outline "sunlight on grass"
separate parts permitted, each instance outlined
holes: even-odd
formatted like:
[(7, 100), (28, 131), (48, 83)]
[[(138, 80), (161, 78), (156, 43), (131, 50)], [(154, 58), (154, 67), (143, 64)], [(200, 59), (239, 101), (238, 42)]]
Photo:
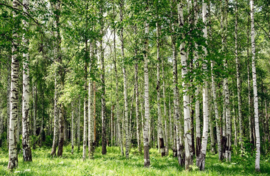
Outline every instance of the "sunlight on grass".
[[(33, 151), (33, 163), (23, 163), (22, 153), (19, 154), (19, 167), (12, 172), (7, 171), (8, 157), (8, 152), (0, 149), (0, 175), (18, 175), (22, 176), (43, 175), (61, 176), (66, 175), (91, 175), (95, 176), (123, 175), (131, 176), (134, 175), (153, 176), (160, 175), (164, 176), (183, 175), (235, 175), (242, 175), (246, 176), (251, 175), (256, 175), (254, 169), (254, 162), (253, 158), (246, 159), (244, 158), (232, 158), (232, 163), (218, 162), (218, 155), (208, 155), (206, 159), (206, 171), (199, 171), (195, 165), (195, 161), (191, 172), (187, 172), (183, 168), (178, 166), (177, 159), (172, 157), (172, 155), (162, 158), (156, 149), (150, 149), (151, 164), (151, 168), (144, 168), (143, 155), (139, 155), (136, 149), (132, 149), (130, 153), (130, 158), (128, 159), (120, 155), (120, 150), (116, 147), (108, 147), (107, 150), (108, 151), (107, 155), (101, 155), (101, 148), (97, 148), (95, 154), (95, 160), (90, 160), (82, 161), (82, 153), (75, 152), (72, 156), (70, 152), (70, 146), (66, 146), (64, 152), (63, 157), (61, 158), (50, 156), (50, 149), (46, 148), (39, 148)], [(261, 173), (257, 175), (270, 175), (270, 163), (268, 162), (269, 158), (262, 158), (261, 163)]]

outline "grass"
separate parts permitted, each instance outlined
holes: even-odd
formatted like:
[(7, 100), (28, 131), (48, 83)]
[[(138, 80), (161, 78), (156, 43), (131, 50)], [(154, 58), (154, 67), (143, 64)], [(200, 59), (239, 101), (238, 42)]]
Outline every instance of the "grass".
[(151, 149), (150, 152), (151, 168), (144, 168), (143, 155), (139, 155), (134, 148), (130, 153), (130, 159), (126, 159), (125, 157), (119, 155), (120, 153), (118, 147), (107, 147), (107, 155), (101, 155), (101, 148), (97, 148), (95, 152), (95, 160), (90, 160), (82, 161), (82, 150), (80, 153), (76, 152), (72, 155), (71, 153), (70, 146), (65, 146), (63, 157), (60, 158), (56, 157), (50, 157), (50, 148), (38, 148), (32, 151), (33, 157), (33, 162), (23, 162), (22, 153), (19, 154), (19, 167), (12, 172), (7, 169), (8, 159), (8, 153), (6, 150), (0, 149), (0, 175), (40, 176), (44, 175), (57, 176), (70, 175), (105, 176), (109, 175), (146, 176), (153, 176), (160, 175), (164, 176), (185, 175), (229, 175), (242, 175), (246, 176), (251, 175), (270, 175), (270, 158), (264, 157), (261, 158), (261, 172), (256, 174), (254, 163), (255, 159), (252, 157), (247, 157), (243, 158), (232, 156), (232, 163), (219, 162), (217, 155), (207, 155), (206, 162), (205, 171), (200, 171), (194, 166), (192, 171), (188, 172), (181, 167), (178, 166), (176, 158), (172, 157), (172, 155), (162, 158), (156, 149)]

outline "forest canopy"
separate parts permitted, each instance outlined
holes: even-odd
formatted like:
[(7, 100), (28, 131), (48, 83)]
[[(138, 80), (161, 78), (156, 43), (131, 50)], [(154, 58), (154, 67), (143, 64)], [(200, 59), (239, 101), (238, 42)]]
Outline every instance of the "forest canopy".
[[(0, 0), (0, 156), (6, 157), (5, 168), (12, 171), (21, 164), (18, 159), (21, 150), (23, 162), (35, 162), (37, 148), (50, 148), (50, 157), (63, 157), (67, 153), (81, 157), (83, 162), (95, 160), (100, 153), (104, 156), (117, 149), (117, 154), (131, 160), (135, 152), (141, 158), (140, 163), (147, 168), (152, 167), (152, 151), (156, 150), (160, 158), (172, 157), (177, 166), (189, 171), (208, 169), (208, 159), (228, 163), (240, 161), (244, 164), (246, 158), (252, 158), (252, 165), (256, 172), (267, 172), (264, 159), (270, 156), (269, 106), (270, 62), (270, 0), (109, 0)], [(263, 168), (259, 167), (263, 157)]]

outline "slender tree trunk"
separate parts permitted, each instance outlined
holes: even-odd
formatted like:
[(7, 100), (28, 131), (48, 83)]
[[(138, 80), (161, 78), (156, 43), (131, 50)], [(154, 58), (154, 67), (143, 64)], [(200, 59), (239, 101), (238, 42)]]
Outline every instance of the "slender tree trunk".
[[(84, 98), (84, 125), (83, 142), (83, 160), (86, 160), (87, 150), (87, 140), (88, 134), (87, 136), (88, 132), (87, 130), (88, 116), (88, 96), (87, 98), (88, 94), (86, 93), (87, 91), (87, 80), (88, 82), (87, 77), (88, 73), (87, 69), (88, 63), (87, 65), (88, 55), (88, 43), (86, 38), (85, 43), (85, 58), (84, 75), (84, 79), (85, 83), (84, 86), (84, 90), (86, 94)], [(88, 10), (88, 6), (87, 4), (87, 8)], [(86, 25), (87, 27), (87, 24)]]
[[(183, 83), (182, 81), (183, 90), (184, 96), (183, 94), (184, 110), (184, 133), (185, 139), (184, 137), (185, 143), (185, 169), (188, 170), (190, 169), (190, 165), (193, 165), (192, 156), (193, 155), (192, 146), (191, 126), (190, 109), (190, 104), (189, 106), (190, 101), (188, 93), (188, 84), (186, 84), (184, 80), (188, 71), (187, 57), (185, 49), (185, 44), (183, 41), (180, 45), (181, 62), (182, 68), (182, 75)], [(184, 25), (183, 9), (183, 5), (184, 4), (180, 3), (178, 5), (178, 9), (179, 25), (182, 29)], [(176, 67), (177, 62), (175, 60), (174, 65), (174, 74), (177, 74), (177, 65)], [(178, 86), (176, 80), (174, 86), (176, 87)], [(175, 78), (177, 78), (177, 75), (175, 75)], [(177, 122), (180, 119), (176, 119)], [(184, 37), (184, 36), (185, 35), (181, 36)], [(178, 155), (178, 150), (177, 153)]]
[(251, 144), (253, 144), (253, 139), (252, 135), (253, 133), (251, 113), (251, 101), (250, 80), (250, 49), (249, 51), (250, 47), (250, 16), (248, 16), (247, 33), (247, 46), (248, 44), (247, 51), (247, 73), (248, 89), (248, 111), (249, 127), (249, 139)]
[(236, 0), (235, 15), (235, 50), (236, 68), (237, 83), (237, 87), (238, 105), (238, 114), (239, 120), (240, 136), (239, 140), (241, 148), (241, 155), (243, 155), (243, 138), (242, 140), (243, 133), (242, 116), (241, 99), (241, 88), (240, 75), (240, 71), (239, 69), (240, 65), (238, 57), (238, 10), (237, 5), (238, 7), (238, 1)]
[[(136, 114), (136, 129), (137, 141), (139, 153), (143, 152), (142, 151), (141, 146), (140, 129), (139, 111), (139, 98), (138, 81), (138, 64), (137, 51), (137, 47), (136, 45), (135, 54), (136, 59), (135, 70), (135, 92), (136, 106), (136, 110), (135, 108)], [(137, 36), (137, 28), (135, 25), (135, 33)]]
[[(36, 136), (36, 119), (37, 115), (36, 117), (37, 113), (37, 89), (35, 85), (33, 88), (33, 109), (34, 113), (33, 118), (33, 135)], [(33, 147), (34, 149), (35, 147), (35, 142)]]
[(157, 18), (156, 27), (157, 45), (157, 88), (156, 86), (157, 92), (157, 99), (158, 117), (158, 135), (159, 147), (161, 151), (161, 156), (165, 156), (165, 150), (163, 134), (162, 125), (161, 112), (160, 101), (160, 86), (161, 88), (160, 81), (160, 65), (161, 61), (160, 56), (160, 40), (159, 35), (160, 31), (159, 31), (160, 29), (158, 21), (159, 19), (158, 10), (158, 6), (157, 8)]
[[(93, 136), (93, 131), (94, 133), (93, 126), (93, 117), (92, 100), (92, 84), (91, 77), (89, 78), (88, 91), (88, 139), (89, 155), (89, 159), (94, 159), (94, 153)], [(89, 73), (91, 76), (92, 72), (92, 68), (94, 63), (94, 51), (93, 42), (91, 42), (90, 45), (90, 60), (91, 60), (89, 64)]]
[(4, 126), (3, 121), (4, 121), (3, 116), (2, 109), (0, 109), (0, 147), (4, 147), (3, 146), (2, 142), (3, 143), (2, 139), (3, 129), (3, 124)]
[(162, 70), (163, 86), (163, 102), (164, 110), (163, 119), (165, 123), (165, 155), (167, 156), (169, 153), (169, 146), (168, 131), (167, 119), (168, 119), (167, 115), (166, 106), (166, 94), (165, 85), (165, 81), (166, 77), (165, 79), (164, 68), (164, 60), (162, 60)]
[[(144, 131), (143, 135), (144, 137), (144, 165), (145, 167), (149, 167), (150, 165), (149, 146), (149, 127), (150, 115), (149, 96), (149, 85), (148, 66), (148, 48), (149, 26), (149, 25), (146, 19), (145, 26), (145, 39), (144, 44), (145, 42), (144, 55), (144, 90), (145, 94), (144, 98), (145, 102), (144, 104), (145, 108), (145, 114)], [(146, 10), (147, 12), (149, 9), (148, 4), (148, 0)]]
[(59, 134), (58, 121), (58, 114), (57, 99), (57, 84), (56, 73), (55, 76), (55, 80), (54, 84), (55, 88), (54, 97), (54, 129), (53, 142), (51, 154), (53, 156), (55, 155), (58, 139)]
[[(23, 93), (22, 120), (22, 134), (23, 156), (23, 160), (26, 161), (32, 161), (32, 156), (30, 144), (29, 135), (29, 90), (30, 92), (29, 85), (29, 60), (28, 49), (29, 41), (24, 33), (23, 40), (23, 44), (25, 48), (26, 53), (23, 53), (23, 59), (24, 57), (23, 64)], [(29, 5), (29, 1), (27, 0), (23, 0), (24, 8), (22, 9), (26, 12)], [(28, 21), (27, 23), (24, 19), (23, 21), (24, 27), (26, 30), (27, 32), (28, 25)]]
[(79, 114), (77, 118), (77, 139), (78, 153), (80, 150), (80, 119), (81, 105), (81, 99), (79, 95)]
[(72, 149), (71, 147), (72, 150), (71, 151), (72, 155), (74, 151), (74, 106), (72, 101), (71, 109), (72, 107), (72, 111), (71, 114), (72, 112), (71, 119), (71, 143)]
[(250, 0), (251, 14), (250, 12), (251, 18), (251, 36), (252, 54), (252, 69), (253, 85), (254, 103), (254, 109), (255, 123), (255, 127), (256, 145), (256, 154), (255, 165), (255, 169), (258, 173), (260, 170), (260, 139), (259, 122), (258, 103), (257, 84), (255, 58), (256, 53), (255, 50), (255, 37), (254, 18), (254, 1), (252, 0)]
[[(123, 66), (122, 67), (123, 76), (124, 84), (124, 110), (125, 128), (126, 146), (126, 158), (129, 158), (129, 147), (130, 143), (129, 134), (129, 130), (128, 125), (129, 127), (128, 120), (128, 111), (127, 90), (127, 85), (126, 70), (124, 62), (125, 58), (124, 51), (124, 46), (123, 27), (121, 27), (120, 35), (121, 45), (121, 53)], [(122, 23), (123, 21), (124, 0), (121, 0), (120, 5), (120, 19)]]
[[(229, 162), (231, 161), (231, 119), (230, 110), (229, 105), (230, 107), (229, 100), (229, 92), (228, 83), (228, 79), (226, 76), (224, 79), (224, 92), (225, 104), (226, 122), (226, 128), (225, 132), (226, 138), (226, 142), (225, 153), (226, 161)], [(226, 15), (225, 16), (226, 20), (225, 18), (226, 29), (225, 31), (227, 34), (227, 20), (228, 16), (227, 12), (228, 4), (228, 0), (225, 0), (225, 10), (224, 10)], [(228, 67), (227, 64), (227, 60), (225, 56), (224, 61), (224, 67), (227, 72)], [(226, 47), (227, 44), (227, 38), (225, 33), (224, 43)]]
[[(196, 127), (196, 157), (198, 160), (201, 148), (201, 132), (200, 111), (200, 104), (199, 97), (200, 87), (198, 86), (196, 86), (195, 97), (195, 109)], [(198, 46), (196, 42), (195, 46), (194, 57), (195, 66), (196, 68), (199, 66), (198, 55), (198, 51), (197, 53)], [(198, 17), (198, 10), (197, 0), (195, 0), (194, 3), (194, 8), (195, 12), (194, 16), (195, 20), (195, 26), (197, 25)]]
[[(203, 129), (202, 142), (201, 149), (199, 157), (196, 162), (196, 165), (201, 169), (199, 170), (204, 170), (205, 168), (205, 160), (207, 144), (208, 132), (209, 115), (208, 98), (208, 81), (206, 80), (204, 80), (203, 95)], [(203, 0), (202, 9), (202, 13), (203, 21), (206, 25), (207, 21), (207, 13), (206, 9), (207, 3), (206, 4)], [(203, 63), (203, 70), (205, 75), (207, 75), (207, 64), (205, 63)], [(205, 40), (206, 38), (207, 40), (207, 27), (205, 26), (203, 30)], [(204, 46), (204, 50), (205, 58), (207, 55), (207, 51), (205, 47)], [(204, 61), (207, 62), (207, 60)]]
[(8, 69), (7, 67), (8, 72), (7, 87), (7, 146), (9, 149), (9, 135), (10, 119), (10, 115), (11, 111), (10, 108), (10, 104), (11, 88), (11, 66), (9, 61), (8, 63)]
[[(19, 68), (18, 47), (18, 34), (16, 30), (18, 29), (14, 28), (13, 31), (12, 38), (13, 36), (12, 47), (12, 51), (11, 72), (11, 84), (10, 105), (10, 113), (9, 134), (9, 158), (8, 169), (13, 169), (17, 167), (18, 165), (17, 141), (16, 136), (17, 131), (18, 111), (18, 94), (19, 88), (18, 88)], [(15, 0), (13, 0), (13, 8), (17, 8), (18, 4)], [(13, 13), (13, 17), (17, 22), (17, 14), (14, 10)]]
[[(58, 61), (60, 65), (62, 64), (61, 49), (61, 42), (60, 27), (60, 23), (61, 3), (62, 2), (58, 1), (56, 3), (56, 8), (55, 6), (56, 12), (56, 21), (57, 39), (57, 55)], [(63, 151), (64, 139), (64, 104), (60, 104), (59, 111), (59, 136), (58, 151), (57, 155), (60, 156), (62, 156)], [(65, 88), (64, 87), (64, 75), (63, 70), (64, 69), (60, 68), (60, 72), (61, 82), (61, 89)]]
[[(116, 113), (117, 129), (118, 143), (120, 146), (122, 156), (123, 155), (124, 155), (123, 145), (121, 131), (121, 127), (120, 110), (119, 103), (118, 86), (118, 79), (117, 66), (116, 49), (116, 29), (115, 29), (116, 27), (114, 26), (114, 40), (113, 38), (114, 42), (114, 64), (115, 74), (116, 90), (115, 89), (116, 95)], [(114, 12), (115, 11), (115, 7), (113, 7)]]

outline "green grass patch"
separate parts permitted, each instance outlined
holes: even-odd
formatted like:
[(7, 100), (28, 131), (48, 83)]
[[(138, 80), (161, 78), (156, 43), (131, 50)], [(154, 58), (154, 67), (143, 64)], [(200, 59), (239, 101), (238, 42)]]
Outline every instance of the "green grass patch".
[[(67, 175), (108, 176), (122, 175), (133, 176), (155, 176), (160, 175), (164, 176), (185, 175), (208, 175), (242, 175), (246, 176), (251, 175), (270, 175), (270, 158), (262, 156), (261, 161), (261, 173), (255, 173), (255, 158), (251, 157), (240, 158), (233, 155), (231, 163), (221, 162), (218, 160), (218, 156), (209, 154), (206, 158), (206, 164), (205, 171), (199, 171), (194, 165), (192, 171), (188, 172), (183, 169), (182, 167), (178, 166), (176, 158), (172, 157), (172, 151), (170, 155), (162, 158), (156, 149), (151, 149), (150, 152), (151, 168), (144, 168), (144, 162), (143, 155), (138, 154), (137, 149), (132, 149), (130, 153), (130, 158), (128, 159), (121, 155), (118, 147), (107, 147), (107, 155), (102, 155), (100, 147), (96, 149), (94, 160), (90, 160), (82, 161), (82, 152), (76, 152), (72, 155), (70, 146), (66, 146), (64, 149), (63, 157), (50, 157), (50, 148), (38, 148), (32, 151), (33, 153), (33, 162), (23, 162), (22, 152), (19, 153), (19, 167), (12, 172), (7, 169), (8, 161), (8, 151), (0, 149), (0, 175), (38, 176), (60, 176)], [(195, 165), (195, 159), (193, 164)]]

